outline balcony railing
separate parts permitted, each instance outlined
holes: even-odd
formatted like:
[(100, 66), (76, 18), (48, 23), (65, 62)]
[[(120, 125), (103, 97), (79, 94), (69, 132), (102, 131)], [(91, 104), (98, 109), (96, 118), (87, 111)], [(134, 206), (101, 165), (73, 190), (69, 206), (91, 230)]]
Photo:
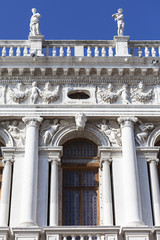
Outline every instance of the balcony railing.
[(113, 237), (118, 235), (120, 231), (120, 228), (118, 227), (106, 227), (82, 226), (83, 227), (78, 226), (68, 227), (65, 226), (61, 227), (53, 227), (55, 228), (50, 227), (46, 227), (44, 230), (48, 240), (50, 237), (51, 236), (58, 236), (57, 240), (58, 240), (58, 238), (62, 240), (98, 240), (105, 239), (103, 238), (107, 235), (112, 235), (113, 239), (116, 239), (116, 237)]
[[(86, 57), (111, 57), (116, 56), (116, 42), (113, 40), (105, 41), (107, 40), (42, 40), (42, 46), (40, 50), (45, 57), (79, 57), (77, 56)], [(29, 56), (33, 49), (31, 40), (0, 40), (0, 57), (18, 57), (22, 56), (26, 57)], [(160, 57), (160, 41), (127, 41), (128, 48), (128, 52), (131, 56), (136, 57)]]

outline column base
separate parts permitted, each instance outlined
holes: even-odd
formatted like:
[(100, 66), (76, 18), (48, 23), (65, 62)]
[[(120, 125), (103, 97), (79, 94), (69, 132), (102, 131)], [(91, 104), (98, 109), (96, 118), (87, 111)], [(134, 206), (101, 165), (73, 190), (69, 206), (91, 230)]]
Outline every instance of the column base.
[(130, 222), (125, 225), (128, 227), (141, 227), (146, 226), (143, 222), (139, 221), (132, 221), (134, 222)]
[(23, 222), (21, 223), (17, 226), (22, 227), (28, 228), (29, 227), (38, 227), (37, 223), (33, 222)]

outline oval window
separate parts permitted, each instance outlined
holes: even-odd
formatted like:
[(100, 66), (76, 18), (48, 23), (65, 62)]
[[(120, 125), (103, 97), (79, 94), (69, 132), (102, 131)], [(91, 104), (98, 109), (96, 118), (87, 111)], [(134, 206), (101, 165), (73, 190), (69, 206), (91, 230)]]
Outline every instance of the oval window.
[(87, 92), (79, 91), (73, 91), (75, 92), (72, 91), (68, 93), (68, 97), (71, 99), (80, 99), (78, 100), (82, 99), (86, 99), (90, 98), (90, 95), (88, 91)]

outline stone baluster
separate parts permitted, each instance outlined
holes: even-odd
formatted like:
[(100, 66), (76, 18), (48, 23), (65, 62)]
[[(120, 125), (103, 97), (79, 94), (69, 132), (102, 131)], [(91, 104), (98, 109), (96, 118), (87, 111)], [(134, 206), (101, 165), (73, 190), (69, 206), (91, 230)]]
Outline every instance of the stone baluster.
[(158, 54), (160, 58), (160, 45), (158, 48)]
[(22, 181), (23, 187), (21, 215), (21, 221), (20, 225), (25, 227), (38, 225), (36, 223), (37, 200), (38, 168), (38, 144), (39, 130), (39, 126), (43, 119), (40, 117), (25, 117), (21, 120), (26, 124), (26, 137), (25, 150), (25, 154), (23, 170), (23, 183)]
[(134, 48), (132, 47), (130, 50), (130, 54), (133, 56), (135, 56)]
[(25, 46), (23, 52), (23, 56), (27, 56), (28, 54), (27, 46)]
[(138, 57), (142, 57), (142, 51), (140, 47), (138, 47)]
[(109, 46), (109, 50), (108, 51), (109, 57), (113, 57), (113, 51), (112, 46)]
[(151, 48), (152, 53), (152, 57), (156, 57), (156, 51), (154, 47)]
[(9, 56), (13, 56), (13, 47), (10, 47), (9, 54)]
[(2, 52), (2, 57), (5, 57), (6, 55), (6, 47), (3, 47)]
[(21, 52), (20, 47), (17, 47), (16, 54), (16, 56), (20, 56), (21, 54)]
[(102, 57), (106, 57), (106, 50), (104, 46), (102, 48)]
[(112, 225), (113, 225), (113, 213), (112, 200), (111, 183), (110, 166), (112, 160), (111, 159), (110, 154), (106, 148), (104, 146), (103, 148), (99, 147), (99, 151), (98, 154), (100, 159), (101, 167), (103, 170), (102, 176), (103, 182), (103, 219), (103, 225), (107, 226)]
[(56, 57), (56, 47), (53, 47), (52, 54), (53, 57)]
[(3, 162), (4, 166), (3, 172), (2, 185), (1, 195), (0, 208), (0, 227), (8, 226), (9, 218), (10, 198), (11, 194), (11, 185), (12, 173), (12, 169), (13, 157), (11, 156), (9, 157), (8, 155), (6, 158), (4, 153), (4, 158)]
[(118, 121), (121, 125), (122, 143), (122, 165), (123, 173), (122, 171), (123, 176), (124, 192), (124, 204), (125, 224), (131, 226), (137, 226), (142, 224), (142, 212), (141, 207), (140, 190), (139, 181), (138, 170), (136, 152), (135, 144), (134, 131), (134, 123), (138, 121), (139, 120), (135, 117), (120, 117), (119, 116)]
[(82, 235), (80, 235), (80, 240), (84, 240), (84, 236)]
[(58, 224), (58, 165), (60, 164), (61, 160), (62, 149), (61, 147), (57, 148), (59, 147), (56, 148), (51, 150), (49, 150), (48, 155), (49, 161), (51, 164), (51, 170), (50, 187), (50, 206), (49, 221), (49, 225), (52, 226), (57, 226)]
[(91, 48), (92, 47), (88, 46), (87, 51), (87, 57), (91, 57)]
[(145, 57), (149, 57), (149, 51), (148, 47), (145, 47)]
[(46, 47), (45, 56), (49, 56), (49, 46), (47, 45)]
[(71, 55), (71, 50), (69, 46), (67, 48), (67, 57), (70, 57)]
[(151, 156), (146, 158), (149, 163), (149, 167), (150, 179), (151, 190), (152, 202), (153, 213), (154, 219), (154, 225), (159, 226), (160, 224), (160, 190), (158, 174), (157, 167), (159, 160), (158, 158), (157, 160), (157, 156)]
[(63, 45), (62, 47), (61, 45), (60, 50), (60, 57), (63, 57), (64, 55)]
[(98, 46), (95, 46), (95, 57), (99, 57), (99, 53)]

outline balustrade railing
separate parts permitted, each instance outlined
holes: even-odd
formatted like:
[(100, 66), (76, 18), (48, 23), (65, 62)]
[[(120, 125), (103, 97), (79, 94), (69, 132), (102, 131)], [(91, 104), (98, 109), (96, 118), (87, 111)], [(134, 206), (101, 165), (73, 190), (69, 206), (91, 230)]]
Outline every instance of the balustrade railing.
[(129, 41), (129, 51), (132, 56), (139, 57), (160, 57), (160, 41)]
[(58, 235), (60, 240), (98, 240), (105, 239), (106, 234), (111, 234), (112, 236), (117, 235), (119, 234), (120, 228), (118, 227), (98, 227), (90, 226), (86, 227), (86, 226), (81, 227), (75, 226), (77, 227), (57, 227), (51, 228), (53, 227), (48, 227), (44, 229), (45, 234), (50, 236), (53, 235)]
[(30, 46), (30, 42), (27, 40), (0, 40), (0, 56), (4, 57), (8, 56), (12, 57), (13, 56), (28, 56), (29, 54)]
[[(49, 57), (69, 57), (73, 56), (78, 57), (76, 56), (89, 57), (112, 57), (116, 55), (116, 44), (113, 39), (108, 41), (104, 40), (49, 40), (45, 40), (42, 44), (42, 51), (44, 56)], [(30, 56), (31, 44), (31, 40), (0, 40), (0, 57), (5, 57), (10, 56), (8, 57)], [(160, 57), (160, 41), (128, 41), (128, 52), (134, 57)]]
[[(43, 44), (43, 48), (44, 46), (43, 52), (45, 55), (46, 56), (50, 56), (57, 57), (55, 56), (62, 57), (66, 56), (68, 57), (72, 56), (76, 56), (95, 57), (100, 57), (113, 56), (115, 53), (115, 45), (114, 41), (93, 41), (85, 40), (87, 41), (76, 40), (78, 41), (72, 40), (61, 40), (57, 41), (45, 41)], [(78, 54), (77, 52), (78, 50)]]

